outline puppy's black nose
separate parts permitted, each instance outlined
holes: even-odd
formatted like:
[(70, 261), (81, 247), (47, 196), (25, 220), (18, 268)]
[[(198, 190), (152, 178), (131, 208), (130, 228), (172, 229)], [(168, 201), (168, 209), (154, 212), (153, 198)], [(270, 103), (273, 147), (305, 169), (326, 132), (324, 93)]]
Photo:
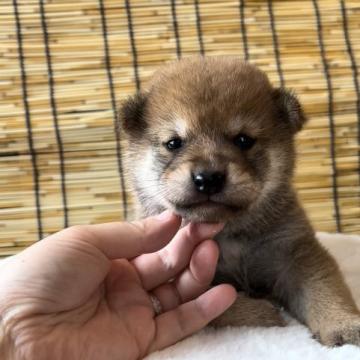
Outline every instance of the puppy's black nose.
[(202, 173), (193, 174), (193, 181), (198, 192), (203, 193), (210, 195), (218, 193), (223, 189), (225, 182), (225, 174), (221, 172), (200, 172)]

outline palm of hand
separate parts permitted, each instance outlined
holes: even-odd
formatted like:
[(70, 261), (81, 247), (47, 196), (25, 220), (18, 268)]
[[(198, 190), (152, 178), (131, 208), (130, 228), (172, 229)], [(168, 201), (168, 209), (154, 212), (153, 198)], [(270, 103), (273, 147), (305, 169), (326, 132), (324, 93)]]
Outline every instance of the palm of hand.
[(156, 327), (154, 310), (148, 293), (143, 287), (139, 276), (133, 265), (126, 260), (113, 261), (109, 274), (105, 280), (98, 288), (93, 295), (81, 305), (65, 313), (60, 312), (61, 322), (53, 327), (49, 334), (56, 334), (57, 338), (68, 338), (67, 348), (70, 358), (77, 358), (74, 354), (87, 359), (109, 359), (121, 349), (123, 359), (135, 359), (140, 358), (149, 352), (149, 348), (154, 340)]

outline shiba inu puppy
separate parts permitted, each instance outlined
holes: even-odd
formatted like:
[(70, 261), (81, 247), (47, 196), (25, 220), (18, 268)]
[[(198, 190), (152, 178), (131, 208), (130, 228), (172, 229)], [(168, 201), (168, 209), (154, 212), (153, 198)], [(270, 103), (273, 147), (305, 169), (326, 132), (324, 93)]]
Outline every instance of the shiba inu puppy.
[(295, 194), (292, 183), (295, 155), (293, 138), (307, 120), (295, 95), (285, 89), (273, 88), (265, 74), (255, 67), (234, 57), (192, 57), (178, 61), (159, 70), (153, 77), (147, 89), (124, 102), (120, 110), (121, 125), (128, 139), (127, 166), (139, 207), (138, 216), (149, 216), (169, 208), (190, 222), (225, 222), (225, 227), (216, 238), (221, 253), (214, 283), (228, 282), (238, 289), (238, 299), (228, 311), (215, 321), (213, 325), (257, 325), (262, 326), (283, 325), (283, 321), (273, 303), (283, 306), (297, 319), (308, 326), (321, 343), (332, 346), (348, 343), (360, 345), (360, 314), (335, 262), (315, 239), (314, 232)]

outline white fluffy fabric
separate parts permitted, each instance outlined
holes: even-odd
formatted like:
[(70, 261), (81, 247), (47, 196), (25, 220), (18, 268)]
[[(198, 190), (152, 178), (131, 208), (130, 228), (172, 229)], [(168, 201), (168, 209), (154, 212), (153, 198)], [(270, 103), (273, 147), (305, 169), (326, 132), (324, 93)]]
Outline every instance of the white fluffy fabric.
[[(326, 348), (311, 338), (311, 334), (307, 328), (288, 317), (289, 325), (283, 328), (274, 327), (270, 328), (226, 328), (218, 330), (206, 329), (162, 351), (152, 354), (145, 359), (150, 360), (210, 360), (215, 359), (238, 360), (319, 360), (360, 360), (360, 348), (350, 345), (334, 348)], [(348, 235), (319, 233), (318, 238), (337, 260), (353, 293), (359, 307), (360, 305), (360, 236), (352, 236)]]

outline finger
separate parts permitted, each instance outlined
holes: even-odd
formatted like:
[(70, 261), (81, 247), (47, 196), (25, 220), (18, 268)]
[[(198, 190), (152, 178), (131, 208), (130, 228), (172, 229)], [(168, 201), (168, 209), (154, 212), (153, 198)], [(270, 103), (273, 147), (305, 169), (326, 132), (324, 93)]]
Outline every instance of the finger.
[(126, 258), (129, 259), (144, 253), (153, 252), (161, 248), (170, 241), (179, 229), (181, 222), (181, 218), (166, 210), (160, 215), (133, 222), (117, 222), (93, 225), (83, 225), (77, 226), (63, 230), (70, 232), (69, 236), (80, 239), (92, 244), (96, 247), (110, 259)]
[(214, 223), (205, 223), (199, 224), (190, 223), (178, 232), (172, 241), (166, 247), (155, 253), (143, 255), (133, 259), (133, 264), (136, 268), (142, 281), (144, 288), (150, 290), (156, 287), (174, 277), (183, 269), (188, 265), (194, 248), (197, 244), (206, 239), (212, 238), (223, 228), (224, 224)]
[(219, 255), (219, 250), (215, 241), (211, 240), (206, 240), (196, 248), (191, 259), (190, 266), (175, 280), (175, 284), (177, 291), (180, 295), (183, 302), (186, 302), (195, 298), (205, 292), (208, 288), (214, 276)]
[(155, 318), (156, 324), (156, 335), (149, 352), (157, 351), (164, 348), (188, 336), (202, 328), (225, 311), (236, 300), (236, 291), (232, 286), (225, 284), (214, 287), (196, 299), (182, 305), (168, 312), (162, 314)]
[(152, 292), (158, 299), (161, 305), (162, 311), (168, 311), (178, 306), (183, 303), (193, 299), (205, 292), (208, 288), (214, 276), (219, 253), (217, 245), (213, 240), (206, 240), (197, 246), (192, 255), (189, 267), (184, 270), (173, 282), (163, 284), (153, 290)]

